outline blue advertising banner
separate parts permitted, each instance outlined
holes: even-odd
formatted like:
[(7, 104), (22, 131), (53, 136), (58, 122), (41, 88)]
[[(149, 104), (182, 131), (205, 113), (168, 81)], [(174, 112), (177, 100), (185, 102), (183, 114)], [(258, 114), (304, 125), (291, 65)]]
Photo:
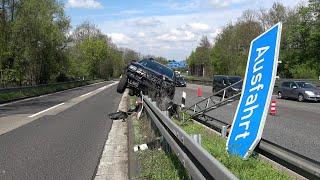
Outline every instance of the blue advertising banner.
[(232, 154), (237, 155), (243, 158), (247, 158), (252, 152), (259, 142), (261, 138), (273, 91), (277, 69), (280, 44), (282, 24), (281, 21), (253, 40), (251, 43), (250, 49), (242, 91), (242, 93), (234, 118), (229, 136), (227, 142), (227, 151)]

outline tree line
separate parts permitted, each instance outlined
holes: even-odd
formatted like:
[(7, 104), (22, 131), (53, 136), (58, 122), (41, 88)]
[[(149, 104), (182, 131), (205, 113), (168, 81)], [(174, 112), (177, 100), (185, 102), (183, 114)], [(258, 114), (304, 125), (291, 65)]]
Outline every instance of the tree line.
[(213, 44), (210, 43), (207, 37), (203, 37), (199, 45), (190, 55), (187, 59), (188, 64), (191, 69), (203, 68), (204, 72), (192, 71), (193, 75), (203, 75), (211, 78), (213, 74), (244, 75), (251, 41), (260, 34), (281, 20), (283, 25), (280, 52), (279, 59), (282, 63), (278, 66), (278, 75), (283, 78), (318, 78), (320, 75), (320, 53), (319, 49), (320, 41), (320, 2), (317, 0), (309, 0), (307, 5), (301, 4), (294, 8), (289, 8), (280, 3), (274, 3), (270, 9), (250, 10), (244, 11), (242, 15), (236, 22), (227, 24), (214, 40)]
[[(84, 22), (76, 27), (70, 32), (72, 28), (70, 24), (71, 19), (65, 14), (64, 5), (60, 0), (0, 0), (0, 87), (4, 87), (41, 84), (80, 79), (102, 78), (107, 79), (111, 77), (119, 77), (125, 66), (132, 60), (137, 60), (145, 57), (133, 50), (126, 48), (120, 48), (115, 45), (110, 37), (102, 33), (100, 29), (95, 25), (89, 22)], [(148, 55), (147, 57), (152, 57), (164, 63), (168, 60), (161, 57), (156, 57)]]

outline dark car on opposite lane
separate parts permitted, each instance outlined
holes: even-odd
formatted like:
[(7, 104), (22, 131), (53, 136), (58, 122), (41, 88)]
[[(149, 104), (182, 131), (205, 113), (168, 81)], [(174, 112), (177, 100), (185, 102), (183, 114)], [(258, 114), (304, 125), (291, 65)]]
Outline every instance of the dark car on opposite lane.
[(187, 84), (184, 78), (184, 77), (179, 74), (176, 74), (176, 86), (179, 87), (186, 87)]
[(242, 82), (238, 82), (242, 80), (242, 77), (238, 76), (217, 75), (215, 75), (213, 76), (212, 92), (215, 93), (233, 84), (234, 84), (233, 86), (227, 89), (226, 94), (227, 97), (234, 95), (241, 92), (242, 88)]

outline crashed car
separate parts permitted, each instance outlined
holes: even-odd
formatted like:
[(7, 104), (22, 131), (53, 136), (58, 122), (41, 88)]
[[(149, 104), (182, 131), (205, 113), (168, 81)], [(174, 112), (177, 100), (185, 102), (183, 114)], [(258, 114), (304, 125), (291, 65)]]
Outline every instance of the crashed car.
[(125, 71), (118, 85), (117, 90), (118, 93), (123, 93), (127, 87), (129, 90), (129, 95), (135, 95), (139, 96), (141, 92), (146, 95), (157, 101), (165, 101), (166, 104), (174, 98), (175, 90), (175, 74), (173, 70), (159, 63), (152, 59), (146, 59), (138, 62), (132, 61)]

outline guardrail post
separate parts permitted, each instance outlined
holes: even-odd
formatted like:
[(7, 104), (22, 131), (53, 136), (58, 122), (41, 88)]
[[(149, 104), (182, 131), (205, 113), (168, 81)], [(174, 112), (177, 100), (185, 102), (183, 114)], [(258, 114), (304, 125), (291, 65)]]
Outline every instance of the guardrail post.
[(201, 134), (191, 134), (191, 136), (196, 143), (201, 146)]
[(227, 130), (227, 126), (222, 126), (221, 133), (221, 137), (226, 138)]

